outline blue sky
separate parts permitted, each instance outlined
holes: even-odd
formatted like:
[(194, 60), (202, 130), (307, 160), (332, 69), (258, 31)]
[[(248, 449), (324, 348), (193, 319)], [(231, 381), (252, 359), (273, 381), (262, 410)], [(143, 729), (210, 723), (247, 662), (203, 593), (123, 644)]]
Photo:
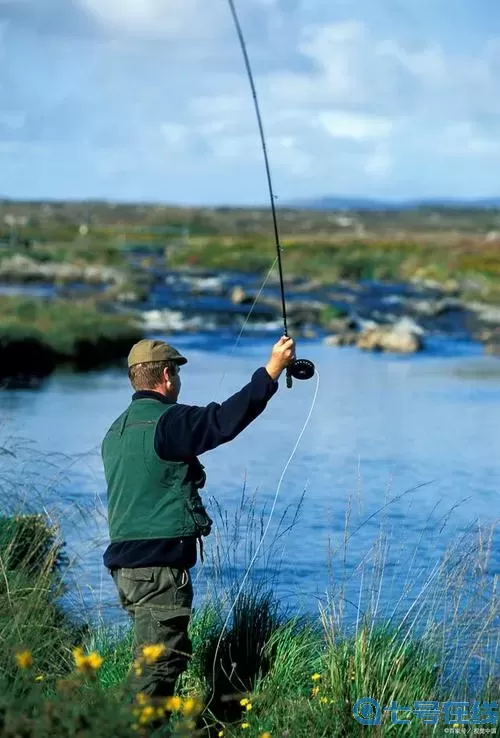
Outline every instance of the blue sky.
[[(226, 0), (0, 0), (0, 196), (50, 198), (103, 198), (191, 204), (251, 204), (267, 202), (267, 184), (252, 101), (240, 51)], [(274, 182), (279, 201), (327, 194), (372, 196), (394, 199), (433, 196), (473, 197), (500, 194), (500, 4), (494, 0), (237, 0), (261, 104)]]

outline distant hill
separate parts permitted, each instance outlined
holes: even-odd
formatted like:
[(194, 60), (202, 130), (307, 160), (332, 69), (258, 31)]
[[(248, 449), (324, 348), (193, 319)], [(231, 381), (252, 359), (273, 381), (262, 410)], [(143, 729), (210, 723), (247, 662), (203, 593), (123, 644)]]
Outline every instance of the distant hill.
[(283, 207), (310, 210), (381, 211), (392, 211), (422, 209), (426, 208), (467, 210), (494, 209), (500, 209), (500, 197), (495, 197), (479, 199), (463, 199), (455, 198), (408, 200), (381, 200), (358, 197), (324, 196), (316, 198), (295, 200), (288, 203)]

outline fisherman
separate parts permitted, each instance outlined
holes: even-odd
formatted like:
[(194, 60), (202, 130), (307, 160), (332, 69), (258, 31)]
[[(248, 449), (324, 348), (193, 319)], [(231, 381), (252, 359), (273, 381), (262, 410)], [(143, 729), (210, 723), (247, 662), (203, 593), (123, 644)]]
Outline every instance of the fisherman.
[(206, 483), (206, 474), (198, 456), (235, 438), (262, 413), (277, 390), (280, 375), (295, 360), (295, 342), (285, 335), (273, 347), (268, 363), (254, 372), (249, 383), (221, 404), (213, 402), (203, 408), (177, 403), (181, 387), (180, 368), (188, 361), (174, 347), (160, 340), (141, 340), (132, 347), (128, 357), (128, 373), (134, 392), (130, 405), (111, 425), (102, 443), (102, 456), (107, 486), (108, 518), (110, 542), (103, 558), (117, 588), (121, 605), (134, 621), (136, 658), (140, 660), (145, 646), (161, 644), (166, 648), (152, 664), (142, 662), (139, 672), (131, 675), (132, 691), (145, 693), (152, 699), (173, 696), (178, 676), (187, 668), (192, 646), (188, 634), (193, 598), (191, 571), (197, 560), (197, 539), (203, 556), (202, 537), (210, 534), (212, 524), (199, 493)]

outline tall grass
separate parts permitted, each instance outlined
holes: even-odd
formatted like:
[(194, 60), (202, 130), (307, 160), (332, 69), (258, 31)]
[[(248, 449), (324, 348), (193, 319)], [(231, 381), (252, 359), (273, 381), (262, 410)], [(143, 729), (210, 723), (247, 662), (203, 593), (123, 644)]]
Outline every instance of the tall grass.
[[(188, 717), (175, 711), (170, 724), (175, 735), (277, 737), (356, 736), (369, 729), (377, 735), (444, 735), (443, 715), (437, 727), (427, 726), (404, 711), (397, 716), (411, 719), (410, 725), (392, 725), (390, 712), (383, 712), (383, 725), (366, 728), (354, 721), (352, 711), (357, 699), (371, 697), (385, 707), (396, 701), (401, 707), (419, 700), (491, 700), (500, 698), (498, 662), (500, 605), (496, 578), (490, 573), (490, 558), (496, 544), (494, 525), (488, 530), (470, 528), (429, 567), (419, 565), (419, 546), (407, 557), (405, 577), (395, 580), (400, 594), (386, 603), (382, 592), (390, 580), (389, 551), (391, 544), (382, 526), (372, 546), (353, 566), (349, 558), (350, 546), (361, 528), (352, 523), (352, 501), (348, 501), (344, 534), (340, 546), (330, 551), (330, 571), (335, 572), (317, 614), (293, 612), (281, 606), (278, 590), (287, 535), (300, 533), (301, 502), (288, 508), (273, 525), (269, 539), (265, 539), (243, 591), (238, 593), (242, 575), (262, 539), (267, 513), (245, 487), (232, 515), (214, 503), (215, 535), (207, 548), (205, 564), (197, 570), (197, 591), (206, 586), (190, 626), (195, 655), (179, 683), (179, 694), (185, 699), (192, 694), (206, 706), (202, 714)], [(3, 648), (0, 652), (0, 735), (10, 736), (128, 736), (146, 734), (143, 707), (131, 706), (126, 681), (133, 657), (131, 628), (96, 621), (77, 626), (60, 604), (64, 581), (71, 582), (71, 568), (59, 533), (45, 516), (24, 516), (20, 509), (0, 519), (0, 632)], [(103, 657), (102, 667), (81, 672), (74, 662), (73, 648), (78, 645)], [(21, 669), (16, 663), (16, 651), (30, 651), (34, 665)], [(434, 524), (439, 535), (447, 522), (443, 518)]]

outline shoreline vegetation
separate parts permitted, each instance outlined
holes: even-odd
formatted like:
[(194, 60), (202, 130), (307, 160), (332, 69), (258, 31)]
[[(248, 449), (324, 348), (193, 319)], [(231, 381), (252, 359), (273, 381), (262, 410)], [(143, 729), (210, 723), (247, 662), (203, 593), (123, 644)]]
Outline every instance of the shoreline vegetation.
[[(19, 514), (0, 518), (0, 629), (3, 647), (0, 653), (0, 734), (6, 738), (69, 738), (73, 736), (147, 736), (151, 722), (167, 710), (172, 711), (172, 736), (235, 738), (294, 738), (360, 736), (368, 729), (376, 735), (444, 736), (461, 720), (455, 708), (445, 717), (443, 702), (469, 703), (464, 725), (471, 726), (472, 709), (482, 722), (473, 724), (494, 733), (497, 728), (496, 712), (487, 724), (488, 704), (500, 699), (498, 619), (500, 605), (493, 580), (487, 578), (489, 551), (484, 530), (477, 531), (477, 539), (459, 540), (427, 577), (417, 593), (404, 590), (390, 617), (377, 613), (384, 568), (380, 555), (374, 557), (372, 591), (358, 595), (360, 608), (353, 624), (347, 628), (343, 615), (347, 603), (343, 590), (334, 588), (316, 618), (283, 612), (272, 593), (275, 574), (260, 569), (259, 581), (250, 581), (238, 600), (222, 639), (221, 627), (239, 584), (227, 565), (239, 545), (249, 546), (245, 523), (238, 517), (232, 523), (246, 539), (242, 542), (230, 534), (227, 552), (214, 543), (215, 578), (212, 595), (196, 608), (191, 629), (194, 652), (174, 699), (152, 703), (145, 695), (128, 695), (127, 672), (159, 656), (162, 645), (152, 643), (135, 661), (131, 631), (102, 623), (77, 622), (58, 602), (67, 587), (69, 564), (55, 522), (44, 515)], [(353, 707), (359, 699), (372, 697), (382, 708), (381, 724), (367, 727), (354, 720)], [(428, 704), (425, 716), (438, 715), (436, 726), (423, 723), (424, 713), (409, 714), (416, 702), (438, 702), (437, 710)], [(391, 714), (411, 724), (393, 725)], [(395, 714), (384, 708), (399, 704), (401, 710)], [(361, 588), (368, 585), (362, 569)], [(250, 509), (245, 511), (251, 521), (256, 514)], [(216, 665), (213, 658), (220, 638)]]
[(143, 331), (134, 319), (123, 315), (104, 314), (94, 303), (86, 301), (56, 300), (49, 302), (41, 300), (12, 297), (0, 297), (0, 379), (11, 383), (36, 382), (50, 375), (57, 366), (64, 366), (77, 371), (84, 371), (122, 360), (127, 355), (131, 345), (143, 336)]
[[(2, 378), (31, 371), (30, 367), (40, 366), (39, 374), (46, 377), (58, 364), (71, 364), (78, 369), (94, 368), (125, 357), (130, 343), (146, 334), (149, 326), (138, 319), (137, 305), (144, 304), (158, 278), (158, 270), (236, 272), (265, 277), (276, 257), (269, 212), (265, 209), (173, 208), (149, 205), (115, 205), (107, 203), (27, 203), (0, 201), (0, 283), (9, 286), (47, 285), (57, 291), (57, 297), (2, 297), (0, 305), (0, 362)], [(433, 207), (401, 211), (315, 211), (284, 209), (278, 210), (287, 294), (330, 290), (330, 303), (296, 305), (299, 315), (292, 328), (298, 331), (306, 324), (305, 337), (314, 333), (315, 326), (330, 333), (331, 345), (355, 345), (362, 349), (418, 351), (424, 344), (406, 325), (406, 334), (400, 343), (383, 326), (368, 335), (352, 330), (345, 308), (335, 308), (335, 291), (341, 285), (359, 291), (366, 282), (417, 286), (435, 293), (422, 309), (435, 316), (460, 309), (471, 316), (471, 336), (485, 345), (487, 351), (500, 354), (500, 209), (466, 210)], [(226, 295), (229, 301), (249, 306), (253, 299), (242, 291)], [(278, 316), (278, 306), (268, 301), (267, 306)], [(65, 313), (62, 323), (56, 315)]]

